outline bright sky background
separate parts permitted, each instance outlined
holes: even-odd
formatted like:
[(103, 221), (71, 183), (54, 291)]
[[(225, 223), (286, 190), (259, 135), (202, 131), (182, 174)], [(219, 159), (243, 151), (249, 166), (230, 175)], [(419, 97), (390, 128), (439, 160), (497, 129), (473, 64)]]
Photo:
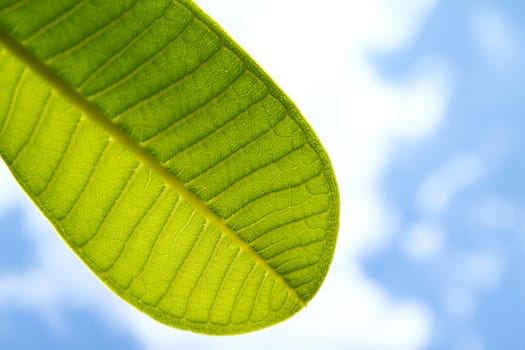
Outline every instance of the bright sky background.
[(116, 297), (77, 259), (19, 189), (1, 161), (0, 168), (0, 349), (234, 349), (481, 350), (497, 349), (520, 350), (525, 349), (525, 253), (525, 168), (522, 155), (525, 144), (524, 94), (525, 64), (521, 58), (525, 49), (525, 5), (518, 1), (388, 0), (349, 1), (345, 0), (201, 0), (196, 1), (244, 47), (293, 99), (316, 130), (333, 161), (342, 197), (341, 227), (334, 262), (323, 287), (307, 308), (286, 322), (265, 330), (237, 337), (208, 337), (161, 326)]

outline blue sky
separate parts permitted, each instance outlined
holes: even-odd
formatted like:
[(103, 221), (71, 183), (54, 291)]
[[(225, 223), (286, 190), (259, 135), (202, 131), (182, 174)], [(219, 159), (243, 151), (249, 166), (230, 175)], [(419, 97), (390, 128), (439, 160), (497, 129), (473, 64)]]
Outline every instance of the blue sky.
[(2, 163), (0, 167), (0, 349), (243, 349), (326, 349), (393, 350), (397, 349), (454, 350), (525, 349), (525, 336), (520, 325), (525, 324), (525, 204), (521, 181), (525, 177), (523, 128), (525, 64), (521, 59), (525, 49), (525, 6), (518, 1), (384, 0), (365, 1), (255, 0), (202, 0), (197, 2), (230, 32), (294, 100), (317, 131), (332, 158), (342, 195), (341, 230), (333, 265), (322, 289), (307, 308), (289, 320), (269, 329), (237, 337), (211, 337), (175, 330), (161, 325), (138, 312), (107, 290), (75, 257), (17, 187)]
[[(428, 138), (416, 145), (399, 144), (388, 170), (383, 176), (382, 191), (389, 205), (397, 207), (398, 223), (388, 247), (379, 253), (368, 256), (363, 263), (369, 276), (382, 284), (399, 300), (416, 298), (425, 302), (433, 311), (435, 328), (426, 349), (447, 349), (456, 346), (467, 349), (525, 349), (525, 339), (518, 325), (524, 323), (525, 299), (524, 291), (525, 276), (522, 271), (524, 242), (523, 197), (521, 182), (525, 174), (522, 160), (523, 148), (523, 91), (518, 86), (525, 76), (525, 67), (520, 58), (523, 54), (523, 5), (516, 1), (496, 2), (458, 2), (442, 1), (435, 9), (411, 48), (389, 57), (376, 57), (383, 72), (394, 79), (402, 75), (413, 62), (430, 52), (438, 53), (452, 65), (455, 72), (454, 90), (444, 119)], [(415, 256), (410, 251), (414, 241), (425, 237), (440, 246), (428, 256)]]

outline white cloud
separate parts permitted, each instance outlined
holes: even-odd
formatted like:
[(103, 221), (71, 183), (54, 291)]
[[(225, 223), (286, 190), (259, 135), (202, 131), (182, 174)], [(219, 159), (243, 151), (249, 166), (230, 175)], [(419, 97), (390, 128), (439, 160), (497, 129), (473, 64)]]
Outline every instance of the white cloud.
[(518, 35), (510, 17), (497, 9), (484, 6), (479, 6), (476, 10), (472, 11), (469, 23), (472, 36), (483, 56), (491, 63), (500, 66), (504, 66), (512, 63), (517, 58), (520, 49)]
[(440, 213), (448, 207), (451, 201), (460, 191), (477, 184), (483, 179), (487, 171), (485, 163), (478, 155), (466, 152), (453, 156), (440, 165), (424, 179), (418, 191), (416, 206), (425, 213), (432, 213), (436, 214)]
[(481, 290), (495, 288), (499, 283), (501, 279), (505, 264), (505, 260), (497, 253), (492, 251), (477, 251), (479, 252), (471, 253), (462, 258), (462, 260), (456, 269), (460, 281), (474, 289)]
[(506, 232), (508, 233), (513, 232), (522, 233), (525, 227), (524, 212), (523, 208), (518, 206), (507, 199), (501, 197), (496, 195), (487, 194), (478, 200), (474, 205), (469, 208), (467, 218), (474, 227), (480, 227), (491, 232), (497, 232), (495, 233)]
[(419, 222), (411, 225), (406, 232), (402, 242), (402, 252), (409, 258), (415, 261), (432, 259), (442, 252), (444, 245), (444, 235), (440, 229), (429, 223), (423, 222)]
[(477, 300), (476, 295), (473, 290), (464, 286), (449, 285), (441, 291), (441, 301), (442, 305), (441, 309), (445, 312), (446, 315), (454, 319), (464, 320), (470, 318), (475, 312), (477, 305)]
[[(47, 243), (35, 233), (41, 261), (38, 268), (23, 275), (1, 280), (0, 305), (13, 299), (39, 309), (43, 301), (59, 309), (68, 298), (98, 309), (108, 319), (133, 332), (147, 349), (166, 349), (175, 347), (227, 349), (277, 349), (282, 344), (306, 349), (337, 348), (380, 349), (421, 349), (429, 340), (433, 317), (426, 307), (414, 300), (396, 301), (384, 290), (370, 281), (359, 269), (359, 259), (364, 254), (383, 245), (396, 223), (395, 212), (386, 206), (379, 191), (379, 181), (390, 158), (392, 146), (401, 140), (415, 142), (426, 136), (439, 125), (449, 98), (450, 82), (449, 67), (438, 58), (425, 58), (402, 82), (388, 82), (366, 57), (371, 52), (385, 53), (410, 45), (422, 23), (435, 4), (435, 0), (378, 0), (357, 2), (341, 0), (318, 1), (304, 0), (277, 1), (271, 0), (250, 1), (228, 0), (221, 1), (201, 0), (200, 4), (240, 42), (292, 97), (313, 125), (331, 155), (340, 185), (342, 198), (341, 227), (338, 247), (330, 273), (319, 294), (306, 309), (284, 323), (266, 330), (237, 337), (210, 337), (174, 330), (159, 324), (119, 301), (76, 261), (56, 238)], [(36, 289), (22, 291), (26, 285), (36, 285), (44, 291), (40, 294)], [(28, 215), (37, 215), (28, 208)]]
[(440, 272), (444, 287), (441, 291), (442, 309), (451, 317), (464, 320), (473, 316), (478, 306), (479, 300), (483, 293), (498, 286), (502, 278), (507, 263), (504, 257), (494, 249), (486, 248), (477, 251), (461, 254), (450, 255), (447, 259), (448, 263), (444, 270)]

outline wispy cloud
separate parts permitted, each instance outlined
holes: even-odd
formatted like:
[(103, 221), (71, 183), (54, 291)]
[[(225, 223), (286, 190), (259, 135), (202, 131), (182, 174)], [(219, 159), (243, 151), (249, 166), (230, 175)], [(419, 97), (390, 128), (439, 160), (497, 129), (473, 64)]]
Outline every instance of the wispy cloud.
[(423, 213), (438, 214), (449, 207), (450, 203), (455, 195), (464, 190), (479, 183), (485, 176), (487, 172), (486, 165), (483, 159), (477, 154), (465, 152), (466, 153), (457, 154), (446, 160), (444, 164), (440, 165), (425, 178), (424, 178), (417, 195), (417, 206)]
[(519, 39), (520, 35), (510, 16), (502, 12), (498, 9), (484, 5), (480, 5), (471, 14), (469, 23), (474, 42), (478, 47), (481, 54), (488, 62), (501, 67), (511, 65), (519, 56), (519, 52), (524, 49), (518, 44), (523, 41)]

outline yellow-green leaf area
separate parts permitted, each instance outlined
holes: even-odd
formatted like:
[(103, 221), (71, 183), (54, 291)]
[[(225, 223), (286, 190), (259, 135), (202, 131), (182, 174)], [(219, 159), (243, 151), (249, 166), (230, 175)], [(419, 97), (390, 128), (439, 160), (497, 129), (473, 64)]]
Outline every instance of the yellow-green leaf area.
[(295, 314), (315, 295), (326, 275), (333, 254), (338, 226), (339, 204), (338, 191), (329, 159), (309, 125), (291, 102), (258, 65), (191, 1), (0, 0), (0, 154), (18, 181), (71, 248), (115, 293), (157, 320), (179, 328), (211, 334), (237, 334), (270, 326)]

